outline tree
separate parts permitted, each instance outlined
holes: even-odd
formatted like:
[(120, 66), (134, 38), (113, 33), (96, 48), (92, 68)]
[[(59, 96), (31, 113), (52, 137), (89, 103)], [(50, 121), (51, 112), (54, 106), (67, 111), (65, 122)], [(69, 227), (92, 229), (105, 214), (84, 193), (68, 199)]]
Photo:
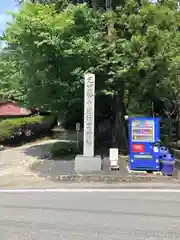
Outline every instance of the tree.
[[(10, 48), (14, 48), (16, 51), (20, 48), (23, 67), (28, 86), (28, 95), (31, 102), (34, 102), (40, 106), (48, 106), (50, 102), (51, 109), (59, 109), (61, 103), (58, 103), (59, 93), (61, 93), (61, 100), (66, 99), (66, 102), (70, 102), (73, 94), (76, 98), (77, 93), (82, 97), (82, 91), (83, 84), (82, 79), (85, 70), (95, 65), (96, 61), (95, 57), (97, 56), (97, 46), (92, 42), (96, 40), (96, 33), (103, 26), (98, 19), (98, 13), (95, 13), (86, 6), (82, 5), (76, 6), (71, 5), (64, 11), (59, 14), (55, 10), (53, 6), (49, 6), (26, 4), (20, 13), (14, 15), (15, 21), (7, 30), (5, 38), (8, 42)], [(70, 100), (66, 97), (70, 95)], [(53, 103), (48, 101), (52, 99)], [(69, 88), (69, 84), (71, 84), (71, 88)], [(37, 92), (39, 92), (38, 98), (37, 96)], [(62, 98), (64, 94), (66, 98)], [(53, 101), (57, 98), (57, 101)], [(96, 53), (96, 55), (91, 55)]]
[[(160, 86), (163, 80), (166, 79), (168, 72), (169, 61), (167, 45), (170, 47), (168, 39), (172, 38), (172, 33), (177, 28), (179, 15), (177, 11), (166, 6), (162, 6), (145, 1), (140, 4), (136, 1), (127, 1), (124, 5), (116, 9), (113, 22), (116, 31), (115, 38), (113, 42), (115, 46), (114, 50), (116, 58), (111, 57), (109, 63), (112, 67), (110, 72), (113, 72), (116, 77), (114, 79), (116, 83), (115, 87), (118, 92), (116, 95), (117, 101), (122, 104), (125, 100), (125, 92), (127, 91), (128, 104), (132, 102), (131, 99), (139, 103), (142, 101), (144, 106), (144, 114), (152, 115), (152, 112), (147, 109), (148, 104), (151, 111), (153, 101), (154, 101), (161, 97), (161, 93)], [(117, 139), (120, 139), (120, 135), (126, 135), (122, 128), (124, 119), (124, 117), (122, 112), (124, 108), (122, 105), (116, 108), (119, 113), (119, 121), (116, 121), (116, 135), (119, 128), (119, 135)], [(123, 48), (118, 56), (118, 51)], [(138, 110), (140, 110), (142, 106), (138, 106)], [(132, 106), (128, 106), (129, 111)], [(133, 113), (137, 114), (137, 110)], [(168, 20), (167, 15), (169, 15)]]
[[(175, 7), (170, 7), (163, 3), (152, 3), (145, 1), (128, 0), (124, 2), (122, 0), (116, 10), (106, 12), (100, 11), (95, 11), (84, 4), (80, 4), (74, 5), (70, 4), (61, 11), (57, 11), (56, 6), (52, 4), (46, 5), (29, 3), (23, 4), (20, 13), (13, 14), (14, 22), (6, 29), (5, 39), (8, 43), (8, 48), (16, 53), (16, 59), (17, 63), (21, 62), (21, 68), (16, 68), (21, 72), (23, 81), (22, 85), (23, 89), (27, 89), (26, 99), (31, 104), (60, 112), (60, 109), (65, 116), (68, 110), (77, 105), (77, 111), (82, 112), (83, 86), (84, 81), (83, 76), (86, 71), (90, 71), (96, 73), (96, 89), (97, 95), (101, 94), (111, 100), (106, 101), (111, 110), (110, 114), (113, 120), (113, 144), (121, 149), (127, 147), (127, 142), (126, 125), (124, 117), (126, 112), (137, 114), (139, 113), (148, 115), (152, 113), (152, 107), (154, 102), (165, 96), (169, 87), (171, 91), (173, 87), (168, 84), (174, 73), (178, 74), (178, 64), (176, 64), (177, 68), (172, 68), (176, 53), (179, 39), (178, 33), (179, 13)], [(109, 36), (107, 33), (107, 26), (112, 26), (109, 30)], [(176, 36), (176, 40), (171, 43), (174, 36)]]
[(26, 98), (26, 92), (24, 87), (22, 83), (23, 83), (23, 78), (22, 71), (20, 65), (15, 57), (13, 52), (8, 50), (9, 49), (4, 49), (0, 54), (0, 77), (1, 81), (0, 82), (0, 98), (3, 99), (8, 99), (15, 100), (19, 102), (25, 102)]

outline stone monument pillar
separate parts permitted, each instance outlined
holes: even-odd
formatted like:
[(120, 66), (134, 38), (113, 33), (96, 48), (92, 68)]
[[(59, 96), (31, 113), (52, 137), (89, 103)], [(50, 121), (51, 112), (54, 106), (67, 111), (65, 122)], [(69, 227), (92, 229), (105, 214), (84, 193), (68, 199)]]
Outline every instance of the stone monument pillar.
[(93, 157), (94, 157), (94, 125), (95, 99), (95, 75), (93, 74), (86, 74), (85, 77), (84, 96), (84, 135), (83, 154), (84, 156)]
[(79, 173), (88, 172), (100, 171), (101, 169), (101, 157), (99, 156), (94, 157), (94, 129), (95, 109), (95, 75), (91, 73), (87, 73), (86, 75), (85, 73), (84, 90), (84, 129), (83, 150), (83, 155), (77, 155), (75, 159), (75, 171)]

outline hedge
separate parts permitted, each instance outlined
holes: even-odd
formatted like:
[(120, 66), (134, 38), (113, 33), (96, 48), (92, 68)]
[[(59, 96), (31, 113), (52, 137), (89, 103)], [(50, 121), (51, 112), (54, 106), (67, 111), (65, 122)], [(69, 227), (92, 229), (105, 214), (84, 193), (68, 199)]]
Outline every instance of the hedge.
[(77, 146), (76, 142), (57, 142), (55, 143), (54, 143), (51, 149), (51, 153), (53, 158), (58, 158), (71, 156), (72, 158), (76, 156), (78, 154), (82, 153), (82, 146), (81, 142), (78, 149)]
[(51, 116), (41, 116), (37, 115), (39, 116), (35, 116), (20, 118), (12, 119), (8, 119), (0, 121), (0, 142), (8, 141), (8, 142), (25, 140), (26, 142), (26, 139), (49, 131), (53, 128), (54, 122), (54, 118)]

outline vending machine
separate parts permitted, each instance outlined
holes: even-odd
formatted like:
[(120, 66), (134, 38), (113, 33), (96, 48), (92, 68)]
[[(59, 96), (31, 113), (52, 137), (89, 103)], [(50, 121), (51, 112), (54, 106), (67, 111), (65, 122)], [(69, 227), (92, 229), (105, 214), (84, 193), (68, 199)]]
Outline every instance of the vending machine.
[(129, 118), (129, 160), (130, 170), (134, 170), (159, 171), (160, 169), (159, 153), (160, 141), (160, 120), (161, 119), (157, 118), (133, 117), (135, 118)]

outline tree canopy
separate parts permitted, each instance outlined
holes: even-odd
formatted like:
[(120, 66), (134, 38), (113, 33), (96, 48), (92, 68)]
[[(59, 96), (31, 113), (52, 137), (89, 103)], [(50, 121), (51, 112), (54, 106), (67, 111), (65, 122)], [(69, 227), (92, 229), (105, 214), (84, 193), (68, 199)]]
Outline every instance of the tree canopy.
[[(74, 121), (81, 120), (83, 111), (83, 95), (84, 73), (89, 71), (96, 74), (96, 96), (98, 100), (96, 106), (97, 115), (107, 110), (103, 107), (106, 100), (109, 115), (112, 119), (113, 129), (113, 143), (119, 147), (127, 147), (124, 114), (130, 114), (152, 115), (154, 110), (154, 103), (159, 101), (172, 103), (173, 107), (166, 109), (167, 104), (162, 106), (164, 113), (175, 110), (180, 120), (180, 72), (179, 68), (180, 58), (180, 34), (178, 1), (174, 0), (151, 2), (144, 0), (140, 1), (134, 0), (125, 1), (117, 1), (111, 10), (105, 12), (103, 8), (93, 8), (87, 4), (73, 4), (67, 1), (32, 1), (32, 3), (22, 3), (19, 13), (12, 13), (13, 22), (7, 26), (4, 37), (7, 42), (7, 47), (1, 51), (0, 56), (1, 60), (0, 65), (1, 86), (0, 94), (1, 98), (12, 98), (19, 101), (24, 101), (28, 105), (33, 105), (60, 113), (66, 116), (74, 116)], [(57, 6), (57, 2), (62, 3)]]

